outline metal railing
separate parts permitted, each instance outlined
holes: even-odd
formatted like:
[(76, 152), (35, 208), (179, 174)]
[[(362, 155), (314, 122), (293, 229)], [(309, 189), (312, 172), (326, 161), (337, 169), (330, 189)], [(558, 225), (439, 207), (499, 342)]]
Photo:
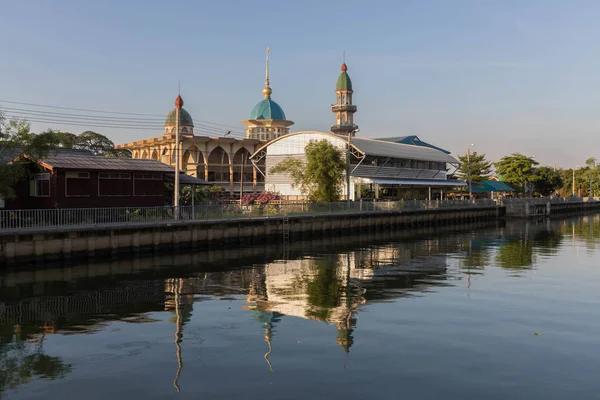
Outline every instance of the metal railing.
[(249, 205), (230, 204), (212, 205), (181, 206), (177, 208), (171, 206), (157, 207), (82, 208), (68, 209), (4, 210), (0, 210), (0, 232), (24, 231), (38, 229), (58, 229), (70, 227), (85, 227), (159, 224), (172, 223), (176, 221), (209, 220), (226, 220), (244, 218), (264, 218), (280, 216), (305, 215), (322, 215), (344, 213), (393, 212), (397, 211), (454, 208), (470, 208), (497, 205), (493, 200), (436, 200), (364, 201), (329, 203), (306, 203), (284, 204)]

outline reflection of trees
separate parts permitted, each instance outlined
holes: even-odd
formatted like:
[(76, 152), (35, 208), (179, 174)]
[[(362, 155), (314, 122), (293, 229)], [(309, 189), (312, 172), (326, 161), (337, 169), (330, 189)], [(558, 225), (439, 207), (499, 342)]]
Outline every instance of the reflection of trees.
[(318, 259), (314, 261), (314, 266), (315, 274), (311, 276), (307, 276), (303, 277), (305, 287), (307, 296), (308, 306), (306, 313), (308, 317), (324, 321), (329, 320), (330, 310), (340, 306), (343, 284), (338, 274), (340, 267), (338, 258), (328, 257), (323, 259)]
[(0, 344), (0, 396), (7, 390), (16, 389), (18, 386), (23, 385), (36, 378), (55, 380), (61, 378), (66, 374), (71, 371), (71, 365), (63, 362), (60, 357), (55, 357), (44, 354), (43, 349), (44, 333), (31, 335), (26, 332), (33, 329), (20, 330), (20, 326), (1, 325), (1, 333), (2, 341)]
[(499, 247), (496, 258), (496, 263), (499, 267), (511, 269), (526, 269), (532, 266), (534, 262), (533, 242), (522, 238), (518, 240), (511, 241)]
[(573, 236), (579, 240), (585, 242), (588, 249), (595, 249), (596, 246), (600, 238), (600, 214), (592, 217), (587, 216), (573, 221), (569, 223), (562, 224), (560, 228), (560, 234), (567, 236)]

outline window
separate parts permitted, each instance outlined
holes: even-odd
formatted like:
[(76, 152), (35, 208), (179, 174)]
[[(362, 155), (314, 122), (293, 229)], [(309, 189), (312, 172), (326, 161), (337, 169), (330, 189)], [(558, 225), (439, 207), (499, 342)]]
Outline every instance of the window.
[(34, 197), (50, 197), (50, 173), (39, 173), (34, 175)]
[(162, 175), (160, 174), (135, 174), (134, 177), (135, 180), (162, 180)]
[(90, 175), (89, 172), (66, 172), (66, 178), (83, 179), (89, 179)]
[(131, 196), (133, 193), (133, 187), (130, 173), (108, 173), (104, 172), (98, 174), (98, 196)]
[(90, 176), (90, 172), (76, 172), (70, 171), (65, 173), (65, 196), (69, 197), (74, 196), (89, 196), (91, 193), (90, 181), (89, 180)]
[(131, 174), (127, 173), (99, 173), (99, 179), (131, 179)]

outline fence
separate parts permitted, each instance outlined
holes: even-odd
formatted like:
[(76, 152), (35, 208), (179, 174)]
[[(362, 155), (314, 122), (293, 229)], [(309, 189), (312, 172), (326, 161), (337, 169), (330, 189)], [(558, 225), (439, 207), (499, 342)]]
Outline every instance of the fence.
[(118, 226), (123, 225), (172, 223), (177, 220), (224, 220), (242, 218), (259, 218), (296, 215), (318, 215), (340, 213), (390, 212), (404, 210), (437, 209), (459, 207), (479, 207), (497, 205), (491, 200), (454, 200), (434, 201), (420, 200), (398, 201), (319, 203), (248, 205), (231, 204), (213, 205), (181, 206), (177, 208), (171, 206), (138, 208), (98, 208), (19, 210), (0, 210), (0, 231), (21, 231), (30, 229), (76, 227), (81, 226)]

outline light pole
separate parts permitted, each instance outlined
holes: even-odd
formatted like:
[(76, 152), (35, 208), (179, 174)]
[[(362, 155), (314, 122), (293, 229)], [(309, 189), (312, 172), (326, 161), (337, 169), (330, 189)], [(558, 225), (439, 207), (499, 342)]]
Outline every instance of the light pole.
[(346, 177), (347, 191), (346, 195), (348, 204), (351, 201), (350, 196), (350, 172), (351, 144), (351, 137), (361, 130), (357, 128), (350, 131), (348, 131), (347, 143), (346, 166)]
[(579, 165), (576, 165), (576, 167), (572, 169), (572, 197), (575, 197), (575, 168), (579, 168)]
[(590, 188), (588, 197), (591, 199), (593, 198), (593, 191), (592, 182), (593, 168), (595, 168), (595, 161), (589, 165), (590, 170), (589, 172), (590, 184)]
[(471, 175), (470, 156), (470, 149), (475, 146), (474, 144), (470, 144), (467, 148), (467, 175), (469, 194), (469, 199), (472, 199), (472, 190)]

